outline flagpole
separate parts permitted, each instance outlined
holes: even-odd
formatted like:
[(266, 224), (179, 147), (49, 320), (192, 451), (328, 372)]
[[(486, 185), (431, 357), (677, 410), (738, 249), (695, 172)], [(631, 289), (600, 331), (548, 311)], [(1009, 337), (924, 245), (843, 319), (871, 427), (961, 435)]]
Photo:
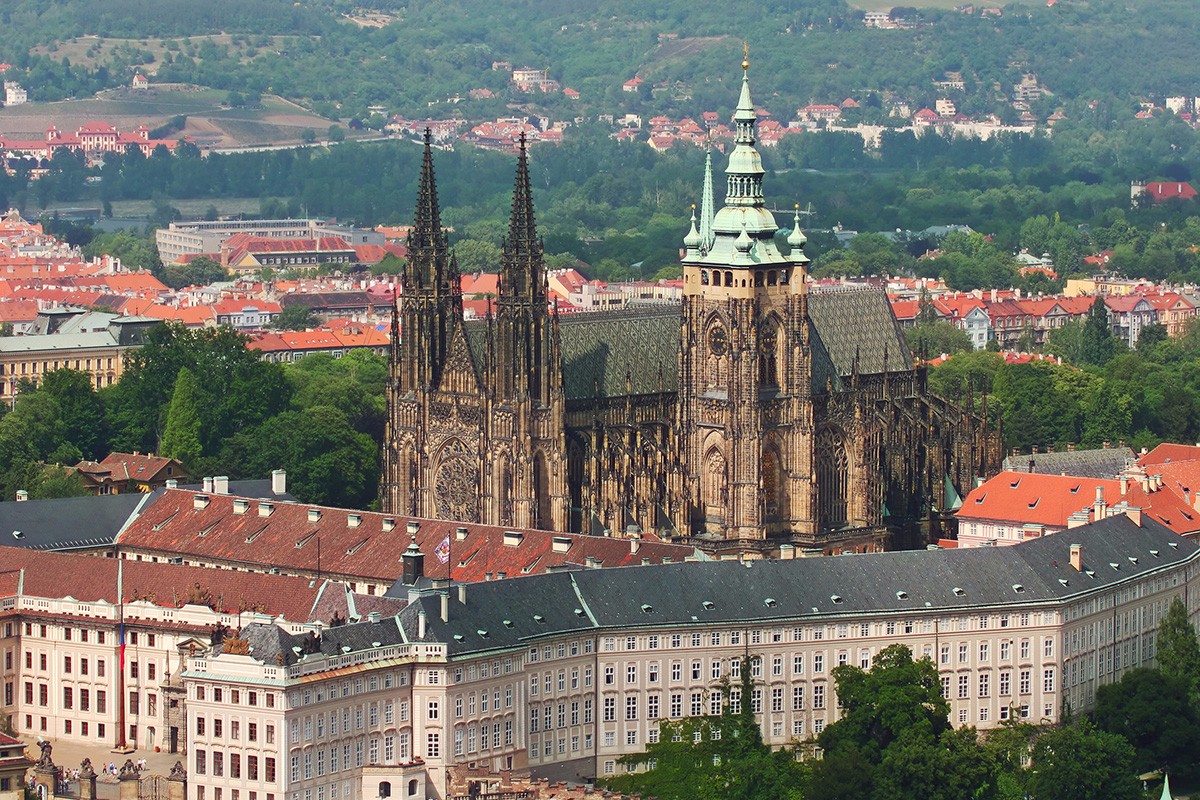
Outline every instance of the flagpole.
[(118, 727), (116, 742), (116, 749), (123, 752), (128, 750), (126, 739), (125, 674), (125, 629), (123, 603), (123, 558), (118, 563), (118, 615), (119, 619), (118, 634), (118, 644), (119, 666), (117, 677)]

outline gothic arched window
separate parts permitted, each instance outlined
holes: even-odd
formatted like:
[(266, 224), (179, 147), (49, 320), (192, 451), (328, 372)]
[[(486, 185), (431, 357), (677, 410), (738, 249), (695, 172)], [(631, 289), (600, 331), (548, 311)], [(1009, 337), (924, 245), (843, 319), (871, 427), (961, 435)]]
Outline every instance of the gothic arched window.
[(820, 527), (825, 530), (845, 527), (848, 516), (849, 465), (844, 441), (840, 433), (833, 428), (825, 428), (818, 435), (815, 442), (817, 471), (818, 507)]

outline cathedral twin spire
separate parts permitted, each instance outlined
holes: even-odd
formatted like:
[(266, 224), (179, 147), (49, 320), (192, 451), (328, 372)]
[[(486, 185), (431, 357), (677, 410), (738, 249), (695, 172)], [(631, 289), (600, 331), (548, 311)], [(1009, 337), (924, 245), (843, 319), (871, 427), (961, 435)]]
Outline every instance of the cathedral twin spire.
[(545, 303), (543, 249), (536, 228), (529, 171), (526, 138), (522, 132), (519, 142), (518, 160), (514, 186), (508, 234), (503, 243), (501, 266), (502, 294), (534, 302)]

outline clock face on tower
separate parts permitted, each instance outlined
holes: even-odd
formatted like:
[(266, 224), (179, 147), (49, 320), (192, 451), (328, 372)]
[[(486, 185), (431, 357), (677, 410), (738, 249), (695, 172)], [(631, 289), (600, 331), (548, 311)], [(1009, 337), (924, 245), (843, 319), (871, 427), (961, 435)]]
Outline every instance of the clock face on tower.
[(760, 351), (765, 356), (769, 356), (775, 354), (777, 343), (777, 333), (773, 326), (767, 326), (762, 329), (759, 341)]
[(717, 325), (712, 328), (709, 333), (708, 340), (709, 348), (714, 355), (720, 356), (725, 355), (728, 350), (728, 340), (727, 335), (723, 327)]

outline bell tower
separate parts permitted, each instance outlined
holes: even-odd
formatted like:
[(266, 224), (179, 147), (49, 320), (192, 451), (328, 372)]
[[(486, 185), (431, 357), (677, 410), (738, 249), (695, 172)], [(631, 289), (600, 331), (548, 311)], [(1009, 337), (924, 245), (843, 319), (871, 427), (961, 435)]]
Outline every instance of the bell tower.
[(810, 337), (807, 307), (807, 262), (797, 211), (786, 256), (776, 244), (777, 223), (764, 201), (762, 161), (755, 147), (756, 114), (751, 100), (747, 58), (743, 63), (741, 93), (733, 119), (737, 136), (726, 167), (726, 204), (711, 217), (711, 160), (707, 162), (700, 230), (693, 211), (691, 229), (685, 238), (683, 318), (681, 331), (679, 419), (692, 503), (691, 531), (716, 539), (756, 540), (815, 530), (811, 449), (812, 425)]

